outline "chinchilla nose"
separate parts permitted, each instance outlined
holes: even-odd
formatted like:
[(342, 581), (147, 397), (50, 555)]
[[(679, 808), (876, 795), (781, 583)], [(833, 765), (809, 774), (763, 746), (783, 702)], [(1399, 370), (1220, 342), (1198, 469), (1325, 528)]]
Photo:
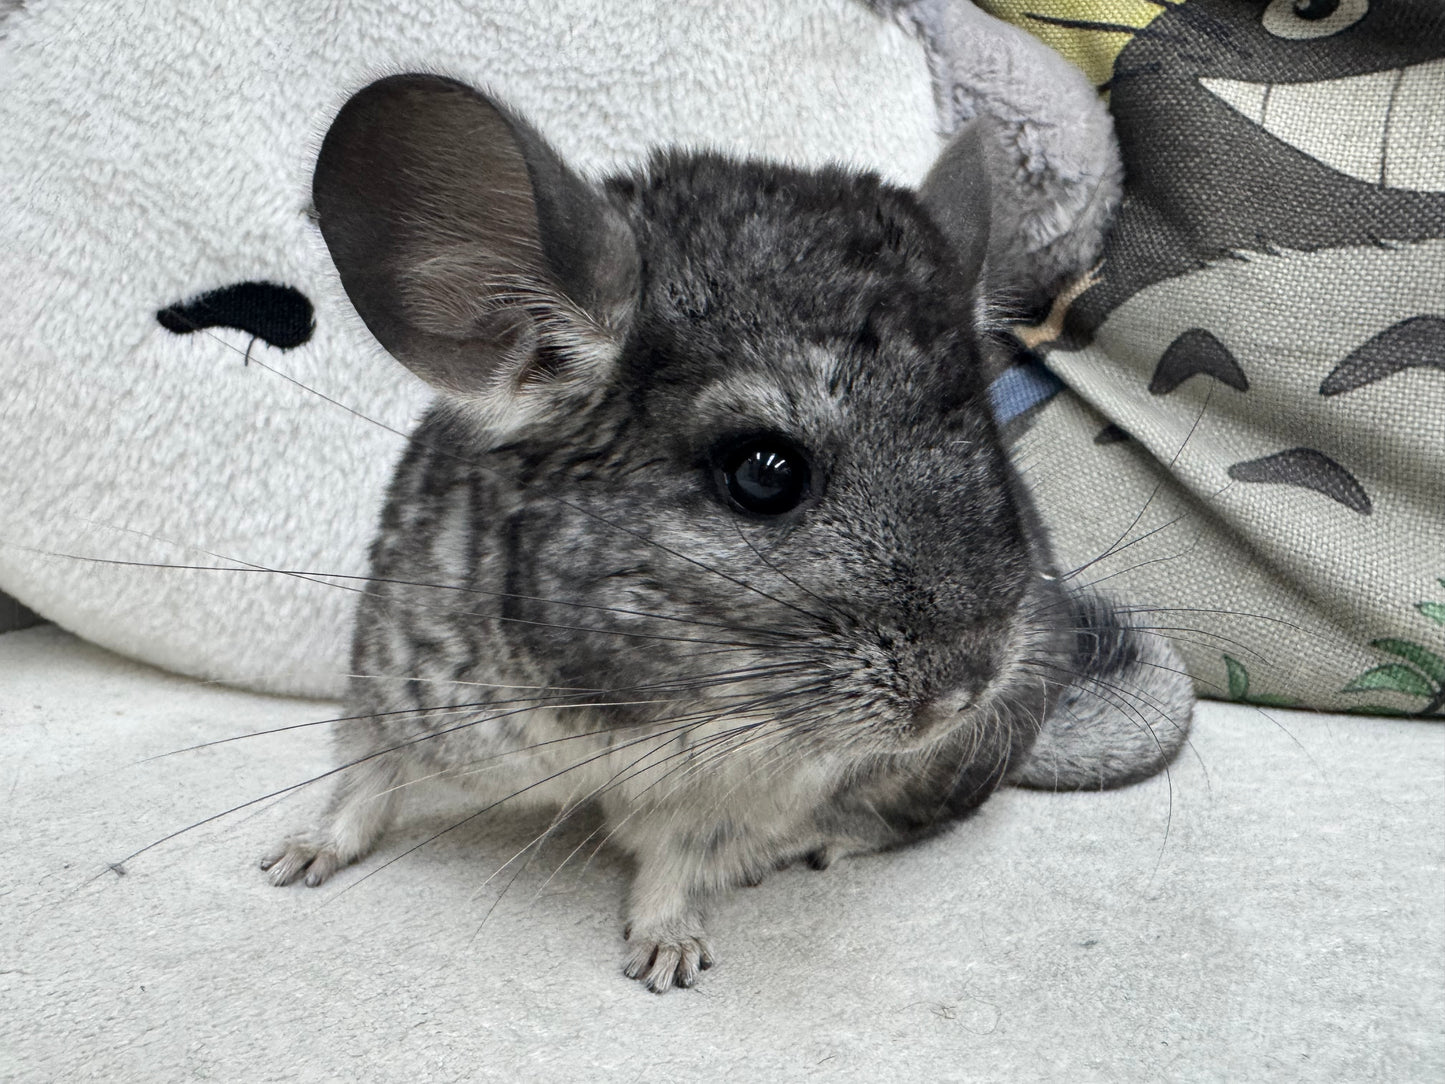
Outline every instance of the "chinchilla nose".
[(959, 686), (923, 702), (915, 712), (914, 724), (919, 738), (930, 740), (940, 737), (959, 725), (968, 709), (977, 701), (978, 693), (974, 688)]

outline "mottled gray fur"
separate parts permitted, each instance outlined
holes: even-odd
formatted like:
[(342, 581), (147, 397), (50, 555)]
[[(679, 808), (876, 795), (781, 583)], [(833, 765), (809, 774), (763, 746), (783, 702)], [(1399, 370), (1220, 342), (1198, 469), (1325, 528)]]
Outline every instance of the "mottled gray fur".
[[(417, 431), (394, 479), (373, 550), (372, 581), (358, 611), (349, 720), (335, 729), (344, 771), (324, 821), (263, 862), (275, 883), (317, 883), (374, 847), (408, 785), (432, 776), (473, 784), (485, 800), (601, 806), (609, 839), (635, 858), (625, 971), (657, 991), (691, 983), (713, 960), (702, 917), (710, 897), (800, 858), (814, 865), (915, 840), (953, 823), (1005, 780), (1064, 787), (1112, 785), (1158, 771), (1183, 741), (1192, 703), (1170, 648), (1123, 628), (1103, 604), (1069, 599), (988, 411), (977, 319), (986, 278), (988, 188), (981, 155), (955, 145), (919, 196), (843, 168), (809, 172), (709, 154), (659, 153), (646, 168), (595, 187), (574, 177), (526, 124), (478, 92), (432, 76), (399, 76), (371, 85), (343, 108), (321, 151), (314, 189), (320, 224), (352, 301), (384, 347), (446, 392)], [(810, 479), (795, 508), (762, 516), (740, 505), (726, 483), (728, 450), (759, 436), (807, 457)], [(983, 200), (983, 213), (930, 214), (924, 201)]]

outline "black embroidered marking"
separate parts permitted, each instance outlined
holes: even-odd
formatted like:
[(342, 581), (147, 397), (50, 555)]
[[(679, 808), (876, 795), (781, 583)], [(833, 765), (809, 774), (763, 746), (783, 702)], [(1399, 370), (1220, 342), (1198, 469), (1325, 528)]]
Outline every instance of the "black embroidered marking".
[(1127, 441), (1131, 439), (1130, 435), (1124, 430), (1115, 424), (1109, 423), (1098, 431), (1093, 440), (1094, 445), (1105, 445)]
[(1372, 502), (1365, 490), (1351, 473), (1334, 460), (1315, 449), (1301, 447), (1280, 452), (1253, 460), (1234, 464), (1228, 470), (1229, 476), (1235, 480), (1254, 483), (1283, 484), (1314, 490), (1325, 495), (1358, 513), (1368, 515), (1372, 513)]
[(1182, 333), (1174, 339), (1159, 360), (1148, 388), (1153, 395), (1169, 394), (1192, 376), (1202, 373), (1240, 391), (1247, 391), (1249, 387), (1248, 379), (1229, 349), (1208, 330), (1193, 328)]
[(291, 287), (262, 282), (243, 282), (206, 292), (194, 298), (159, 310), (155, 316), (161, 326), (176, 334), (187, 334), (209, 327), (230, 327), (250, 334), (279, 349), (291, 349), (308, 341), (314, 330), (313, 306), (305, 295)]
[(1445, 318), (1434, 316), (1418, 316), (1398, 322), (1374, 336), (1349, 354), (1322, 382), (1319, 388), (1320, 395), (1327, 397), (1345, 393), (1386, 378), (1411, 368), (1432, 367), (1445, 370)]

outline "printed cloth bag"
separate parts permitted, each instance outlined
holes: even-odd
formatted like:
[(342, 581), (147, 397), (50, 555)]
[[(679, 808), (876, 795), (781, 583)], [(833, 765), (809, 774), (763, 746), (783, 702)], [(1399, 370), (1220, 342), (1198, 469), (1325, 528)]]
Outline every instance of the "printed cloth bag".
[(1036, 409), (1019, 455), (1042, 504), (1063, 568), (1142, 611), (1177, 641), (1202, 694), (1273, 705), (1445, 716), (1445, 6), (1434, 0), (984, 0), (980, 7), (1037, 35), (1080, 65), (1109, 96), (1125, 167), (1125, 196), (1100, 265), (1056, 303), (1048, 321), (1019, 331), (1067, 388)]

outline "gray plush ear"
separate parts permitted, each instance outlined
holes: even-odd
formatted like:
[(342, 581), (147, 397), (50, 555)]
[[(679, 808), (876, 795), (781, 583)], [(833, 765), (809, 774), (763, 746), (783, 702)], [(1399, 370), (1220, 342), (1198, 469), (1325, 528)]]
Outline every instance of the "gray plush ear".
[(313, 196), (321, 231), (351, 303), (384, 348), (424, 380), (463, 399), (500, 398), (524, 413), (603, 380), (616, 358), (635, 299), (639, 272), (634, 237), (623, 218), (598, 189), (574, 175), (533, 129), (487, 97), (459, 82), (431, 75), (411, 74), (385, 78), (362, 89), (343, 106), (323, 141), (313, 177)]
[(988, 157), (988, 139), (983, 122), (974, 122), (966, 127), (947, 144), (920, 187), (919, 197), (932, 218), (948, 238), (964, 269), (976, 275), (980, 287), (987, 289), (988, 263), (991, 229), (991, 186)]
[(1032, 34), (990, 15), (968, 0), (871, 0), (881, 10), (889, 11), (919, 34), (928, 54), (944, 131), (982, 122), (988, 125), (987, 153), (992, 190), (992, 224), (987, 292), (994, 307), (1025, 312), (1051, 300), (1095, 263), (1102, 251), (1106, 231), (1122, 196), (1123, 173), (1111, 116), (1099, 94), (1084, 73)]

